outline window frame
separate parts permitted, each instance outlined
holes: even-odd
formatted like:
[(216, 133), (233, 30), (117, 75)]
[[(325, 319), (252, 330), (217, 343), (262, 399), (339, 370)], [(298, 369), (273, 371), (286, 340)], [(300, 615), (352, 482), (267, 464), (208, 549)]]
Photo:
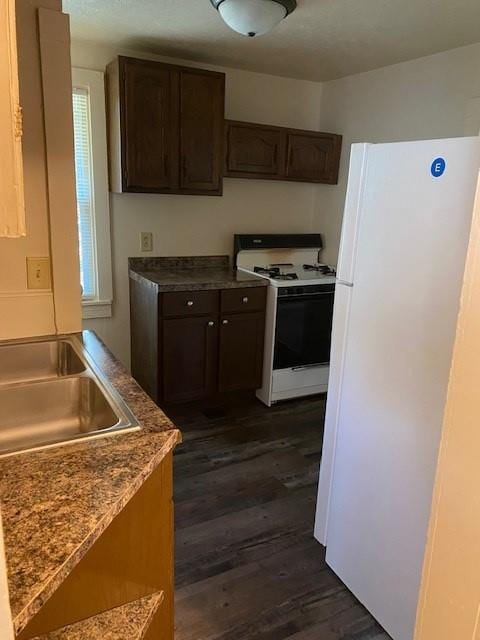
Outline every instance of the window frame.
[(109, 193), (108, 182), (108, 165), (105, 96), (105, 80), (103, 72), (72, 67), (72, 88), (79, 88), (87, 90), (89, 96), (90, 110), (92, 177), (94, 242), (97, 294), (95, 298), (82, 299), (82, 313), (83, 319), (87, 319), (111, 317), (112, 313), (113, 293), (111, 247)]

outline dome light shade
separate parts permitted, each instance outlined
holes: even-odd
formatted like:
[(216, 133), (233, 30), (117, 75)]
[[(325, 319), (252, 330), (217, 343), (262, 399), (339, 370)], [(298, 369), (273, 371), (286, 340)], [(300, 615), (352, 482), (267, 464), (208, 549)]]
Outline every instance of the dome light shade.
[(296, 8), (296, 0), (211, 0), (212, 4), (219, 12), (222, 18), (229, 27), (235, 31), (243, 35), (252, 37), (264, 34), (271, 30)]

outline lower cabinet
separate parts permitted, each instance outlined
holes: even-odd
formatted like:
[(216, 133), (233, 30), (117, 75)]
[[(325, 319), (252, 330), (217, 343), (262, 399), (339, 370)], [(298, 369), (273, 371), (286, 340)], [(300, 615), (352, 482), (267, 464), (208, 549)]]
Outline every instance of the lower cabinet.
[(263, 350), (264, 338), (265, 317), (263, 313), (246, 313), (222, 317), (220, 327), (219, 354), (219, 378), (218, 387), (221, 392), (249, 389), (255, 389), (261, 387), (262, 379)]
[(265, 287), (234, 290), (166, 293), (158, 306), (162, 310), (159, 322), (159, 387), (158, 400), (169, 403), (187, 402), (213, 396), (222, 392), (258, 389), (261, 385), (262, 373), (265, 317)]
[(130, 277), (131, 351), (132, 374), (146, 392), (158, 403), (179, 403), (205, 399), (224, 392), (254, 390), (261, 387), (264, 344), (264, 330), (267, 286), (262, 286), (216, 289), (157, 292), (146, 279), (139, 279)]
[(198, 316), (163, 320), (163, 357), (162, 361), (163, 399), (168, 402), (184, 402), (199, 399), (213, 394), (215, 390), (217, 377), (218, 323), (217, 316)]

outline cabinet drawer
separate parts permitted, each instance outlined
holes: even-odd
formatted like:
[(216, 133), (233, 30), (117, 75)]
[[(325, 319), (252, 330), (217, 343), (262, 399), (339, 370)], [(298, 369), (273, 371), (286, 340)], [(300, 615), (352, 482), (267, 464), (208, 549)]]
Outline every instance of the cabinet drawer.
[(222, 290), (221, 295), (221, 313), (231, 313), (257, 311), (264, 311), (266, 302), (266, 293), (267, 287), (255, 287), (249, 288)]
[(163, 317), (182, 316), (190, 316), (214, 313), (218, 312), (218, 300), (219, 292), (215, 290), (213, 291), (201, 291), (169, 292), (163, 294)]

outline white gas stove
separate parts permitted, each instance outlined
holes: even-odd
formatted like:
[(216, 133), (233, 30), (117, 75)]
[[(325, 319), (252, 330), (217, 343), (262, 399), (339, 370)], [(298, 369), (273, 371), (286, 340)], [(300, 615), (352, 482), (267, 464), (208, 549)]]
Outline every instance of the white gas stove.
[(325, 264), (316, 263), (310, 264), (274, 263), (263, 266), (257, 265), (251, 265), (239, 266), (240, 270), (268, 279), (273, 286), (280, 287), (297, 286), (317, 284), (335, 284), (335, 271), (333, 267)]
[(265, 344), (262, 388), (257, 391), (257, 397), (268, 406), (280, 400), (326, 392), (328, 383), (331, 331), (335, 282), (335, 269), (318, 261), (323, 244), (320, 234), (298, 234), (294, 235), (235, 235), (235, 261), (238, 269), (268, 279)]

